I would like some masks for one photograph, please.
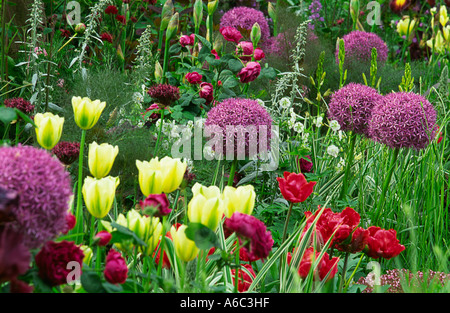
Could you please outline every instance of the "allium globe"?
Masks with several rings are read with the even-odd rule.
[[[0,147],[0,186],[8,190],[18,192],[20,199],[14,213],[15,219],[11,224],[23,234],[25,244],[30,248],[36,248],[64,231],[66,227],[66,216],[72,194],[71,180],[69,174],[61,163],[50,155],[47,151],[29,146],[19,146],[13,147]]]
[[[383,96],[379,94],[377,90],[371,87],[355,83],[350,83],[337,91],[332,96],[329,104],[328,119],[338,121],[340,128],[344,131],[351,131],[363,135],[368,136],[368,124],[372,114],[372,110],[375,105]]]
[[[386,44],[377,34],[369,32],[359,31],[356,30],[349,33],[342,38],[345,44],[345,63],[364,62],[370,62],[371,58],[372,48],[376,48],[377,52],[377,60],[379,63],[383,63],[387,60],[388,56],[388,48]],[[336,57],[336,61],[338,64],[338,59],[339,49],[336,49],[335,55]]]
[[[31,102],[22,98],[12,98],[8,99],[5,99],[4,102],[5,107],[14,108],[16,108],[24,113],[28,114],[33,112],[35,108],[35,106],[31,104]]]
[[[74,142],[60,141],[52,150],[52,151],[61,162],[66,165],[70,165],[71,164],[77,160],[79,156],[80,147],[80,143],[78,142]]]
[[[244,154],[250,158],[259,153],[265,153],[270,149],[271,129],[272,119],[267,111],[255,100],[239,98],[229,98],[218,104],[209,111],[205,123],[205,130],[213,134],[215,138],[220,136],[220,142],[213,147],[216,153],[228,156],[234,152],[234,157]]]
[[[384,96],[374,107],[369,125],[370,136],[375,140],[392,148],[413,148],[417,150],[426,148],[436,134],[436,122],[437,114],[432,104],[425,98],[419,94],[403,92],[395,92]]]
[[[263,42],[268,39],[270,35],[270,31],[268,23],[266,18],[262,12],[258,10],[252,8],[240,6],[232,9],[226,12],[222,17],[220,23],[220,28],[227,27],[233,27],[239,30],[243,34],[247,33],[248,35],[245,37],[249,37],[250,32],[255,22],[257,22],[261,29],[261,41]]]

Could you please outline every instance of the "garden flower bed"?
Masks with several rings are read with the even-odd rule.
[[[449,117],[449,75],[450,27],[447,1],[377,1],[221,0],[106,0],[77,2],[34,0],[17,2],[17,8],[2,0],[0,88],[0,293],[187,293],[191,295],[171,304],[187,309],[202,306],[195,294],[263,295],[295,293],[440,293],[449,291],[449,151],[446,131]],[[265,307],[267,299],[243,298],[248,306]],[[23,5],[27,8],[27,19],[12,18]],[[230,308],[243,303],[229,302]]]

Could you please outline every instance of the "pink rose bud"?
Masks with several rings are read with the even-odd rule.
[[[111,249],[108,254],[106,258],[106,263],[104,273],[105,278],[109,283],[114,284],[122,284],[126,282],[128,271],[127,265],[125,260],[120,253],[112,249]]]
[[[185,76],[185,77],[190,84],[199,84],[202,80],[202,75],[197,72],[193,72],[191,73],[187,73]]]
[[[246,66],[240,71],[238,75],[242,83],[248,83],[254,81],[259,75],[261,71],[261,67],[259,63],[255,62],[248,62]]]
[[[214,92],[213,85],[210,83],[204,82],[200,84],[200,88],[199,95],[201,98],[206,99],[206,104],[210,104],[214,99]]]
[[[265,56],[265,55],[262,49],[260,48],[256,48],[254,51],[254,59],[257,61],[262,60]]]
[[[194,41],[192,36],[184,35],[180,37],[180,43],[182,47],[191,46],[194,44]]]
[[[153,210],[150,215],[153,215],[157,217],[160,217],[168,215],[171,211],[169,207],[169,202],[167,197],[166,194],[162,193],[160,194],[150,194],[144,201],[140,201],[140,205],[142,209],[144,214],[147,215],[146,213],[151,211],[149,210]]]
[[[99,231],[95,236],[96,241],[97,239],[97,244],[100,246],[105,246],[109,243],[112,238],[112,234],[106,231]]]
[[[238,55],[241,60],[246,62],[251,60],[253,53],[254,49],[253,47],[253,43],[251,42],[243,41],[245,42],[240,42],[237,46],[236,50],[236,54]]]
[[[227,26],[228,27],[223,27],[219,30],[225,40],[229,41],[234,42],[237,44],[242,37],[243,37],[239,30],[233,27]]]
[[[215,57],[215,59],[220,59],[220,58],[216,50],[214,49],[212,49],[211,52]]]
[[[66,234],[75,227],[76,223],[76,218],[73,214],[69,213],[67,213],[66,216],[66,227],[63,233],[64,234]]]

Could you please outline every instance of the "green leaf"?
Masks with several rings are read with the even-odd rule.
[[[218,238],[214,231],[203,225],[199,223],[190,223],[188,227],[186,228],[185,233],[187,237],[195,242],[196,246],[200,249],[204,250],[208,250],[219,245]]]
[[[207,40],[206,39],[206,38],[201,36],[197,34],[198,35],[195,35],[200,41],[204,47],[207,47],[210,51],[212,50],[212,46],[210,42]]]
[[[132,231],[126,227],[116,223],[117,222],[112,221],[111,223],[111,227],[115,228],[116,230],[112,232],[112,236],[111,243],[119,242],[130,240],[134,242],[136,244],[140,245],[144,247],[147,247],[146,243],[140,238]]]
[[[37,127],[33,120],[27,115],[18,109],[16,108],[14,108],[15,111],[17,115],[18,115],[26,122],[32,124],[35,128]]]
[[[199,53],[198,58],[198,60],[201,64],[202,63],[206,60],[207,57],[211,55],[211,49],[209,47],[205,46],[203,46]]]
[[[106,291],[104,287],[103,286],[102,281],[100,277],[96,272],[92,271],[83,271],[83,272],[80,279],[82,286],[88,293],[105,293]]]
[[[107,291],[105,292],[112,293],[121,293],[123,291],[123,287],[120,285],[118,285],[112,284],[108,282],[104,282],[102,285],[102,287]]]
[[[9,124],[13,121],[17,119],[17,115],[15,110],[12,108],[4,107],[0,107],[0,119],[5,125]]]
[[[243,67],[243,65],[241,61],[237,59],[232,59],[228,61],[228,66],[230,70],[234,73],[238,73]]]

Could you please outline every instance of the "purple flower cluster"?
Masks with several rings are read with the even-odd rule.
[[[72,164],[74,162],[78,159],[79,155],[80,147],[80,143],[78,142],[74,142],[60,141],[52,150],[52,151],[63,164],[68,165]]]
[[[342,130],[346,131],[350,131],[367,136],[369,136],[368,123],[372,114],[372,110],[377,102],[383,98],[376,89],[360,84],[354,83],[350,83],[337,91],[332,96],[329,105],[328,117],[332,120],[336,120],[340,125]]]
[[[270,149],[271,129],[272,119],[268,112],[255,100],[239,98],[229,98],[218,104],[209,111],[205,122],[206,130],[213,134],[222,137],[222,152],[225,156],[228,147],[233,147],[235,155],[241,151],[243,145],[245,149],[245,156],[251,157],[252,147],[256,147],[256,153],[265,152]],[[266,140],[266,148],[264,145]],[[267,148],[267,150],[261,150]]]
[[[69,174],[61,163],[50,155],[47,151],[29,146],[20,146],[13,147],[0,147],[0,186],[7,190],[16,192],[19,196],[19,202],[14,211],[14,220],[10,224],[23,235],[25,245],[30,248],[35,248],[58,235],[66,229],[66,217],[72,192],[71,182]]]
[[[381,143],[383,143],[392,148],[414,148],[418,150],[426,148],[426,147],[436,135],[436,122],[437,114],[432,104],[425,98],[419,94],[403,92],[393,92],[381,98],[374,107],[372,112],[372,116],[369,122],[369,132],[372,139]]]
[[[222,17],[220,23],[220,28],[229,26],[248,33],[249,34],[255,22],[257,22],[261,29],[261,42],[263,42],[270,37],[270,29],[267,21],[262,11],[247,7],[240,6],[232,9],[226,12]]]
[[[147,92],[149,95],[154,101],[159,103],[165,106],[169,106],[180,98],[180,91],[178,87],[167,84],[156,84],[158,85],[151,86]]]
[[[31,102],[22,98],[12,98],[8,99],[5,99],[4,102],[5,106],[11,108],[16,108],[24,113],[28,114],[33,112],[35,108],[35,106],[31,104]]]
[[[372,49],[376,47],[377,53],[377,60],[379,63],[383,63],[387,60],[388,56],[388,48],[386,44],[377,34],[369,32],[359,31],[353,31],[343,37],[345,45],[345,62],[353,63],[354,62],[370,62],[371,58]],[[336,58],[336,62],[338,63],[339,50],[337,47],[335,54]]]
[[[308,8],[310,12],[311,16],[310,14],[309,18],[311,21],[308,26],[312,31],[315,27],[315,24],[313,24],[317,21],[324,21],[324,18],[320,16],[320,12],[322,8],[322,4],[321,4],[320,0],[314,0],[312,2]]]

